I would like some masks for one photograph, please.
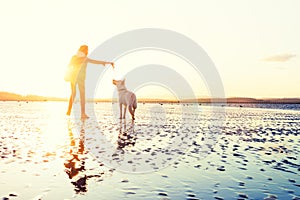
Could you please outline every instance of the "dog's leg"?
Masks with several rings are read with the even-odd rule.
[[[127,107],[127,105],[124,106],[123,119],[125,119]]]
[[[134,111],[137,107],[137,101],[135,96],[133,105]]]
[[[135,120],[135,108],[133,108],[133,115],[132,119]]]
[[[128,108],[129,111],[132,117],[132,121],[133,120],[135,119],[134,114],[134,109],[132,105],[131,104]]]
[[[119,106],[120,110],[120,115],[119,119],[122,119],[122,104],[120,102]]]

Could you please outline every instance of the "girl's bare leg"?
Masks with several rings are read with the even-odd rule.
[[[75,83],[71,83],[71,96],[70,94],[68,109],[66,115],[70,115],[72,108],[73,103],[76,95],[76,85]]]
[[[78,84],[80,94],[81,110],[81,118],[85,119],[90,117],[88,117],[88,116],[85,112],[85,83],[84,81],[80,81]]]

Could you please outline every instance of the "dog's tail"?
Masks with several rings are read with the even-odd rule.
[[[133,108],[136,109],[137,107],[137,101],[135,96],[133,104]]]
[[[136,96],[133,92],[130,98],[131,98],[132,105],[131,105],[133,108],[134,109],[138,108],[137,107],[137,101]]]
[[[135,117],[134,116],[135,110],[137,107],[137,102],[136,97],[133,93],[131,96],[132,100],[132,104],[128,106],[128,109],[131,115],[132,115],[132,118],[134,121]]]

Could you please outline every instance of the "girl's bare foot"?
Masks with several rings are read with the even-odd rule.
[[[88,115],[84,114],[82,114],[81,117],[81,119],[88,119],[90,117]]]

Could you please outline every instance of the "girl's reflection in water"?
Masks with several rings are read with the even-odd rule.
[[[81,121],[81,128],[79,138],[75,138],[73,133],[72,128],[75,122],[72,122],[69,118],[68,123],[68,133],[70,142],[66,160],[64,163],[65,171],[75,188],[74,189],[77,194],[82,194],[87,192],[87,181],[92,178],[98,178],[97,182],[98,181],[103,181],[103,176],[111,176],[114,170],[115,169],[108,169],[101,163],[99,165],[103,167],[102,169],[104,170],[98,173],[94,171],[97,168],[91,169],[86,169],[86,162],[88,158],[88,152],[85,148],[85,121]],[[126,121],[120,121],[120,127],[118,137],[116,150],[122,154],[126,151],[126,147],[130,148],[135,145],[136,140],[136,136],[134,130],[134,121],[128,126],[126,126]],[[91,175],[89,174],[94,173]]]
[[[87,158],[87,151],[85,151],[85,136],[84,121],[82,121],[81,129],[79,139],[79,141],[77,137],[75,140],[72,130],[72,124],[70,120],[68,120],[68,131],[70,142],[70,147],[68,154],[68,158],[65,162],[64,164],[65,168],[65,171],[68,176],[72,181],[71,182],[75,187],[74,189],[76,193],[83,193],[87,192],[87,180],[93,177],[100,177],[103,173],[95,175],[87,175],[85,166],[85,162]]]

